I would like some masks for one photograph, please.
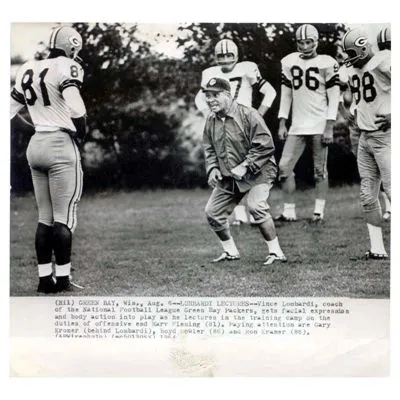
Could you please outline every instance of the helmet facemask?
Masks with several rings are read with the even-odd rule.
[[[238,61],[238,49],[236,44],[232,40],[228,39],[222,39],[215,47],[215,56],[216,62],[221,68],[223,72],[230,72],[234,67]]]
[[[295,37],[296,37],[297,48],[298,52],[300,52],[304,58],[311,58],[316,56],[318,44],[319,36],[318,30],[312,25],[308,24],[302,24],[296,31]]]
[[[369,52],[370,46],[367,37],[364,33],[361,33],[356,30],[347,32],[343,39],[343,49],[348,57],[344,61],[346,67],[354,66],[357,67],[361,67],[369,60],[370,50]]]

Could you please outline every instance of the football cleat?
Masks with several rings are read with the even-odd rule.
[[[62,277],[57,277],[57,281],[56,285],[58,293],[59,292],[71,292],[76,290],[74,289],[78,289],[80,290],[84,289],[84,287],[80,285],[79,285],[72,281],[70,276],[60,276]]]
[[[52,274],[47,276],[39,278],[39,282],[37,290],[37,292],[42,293],[48,294],[51,293],[56,293],[57,291],[56,282]]]
[[[230,261],[239,260],[240,258],[240,254],[238,253],[233,255],[228,253],[229,252],[225,252],[215,259],[214,259],[210,262],[215,263],[223,261]]]
[[[282,214],[274,218],[274,221],[285,222],[296,222],[297,220],[297,218],[295,217],[287,217],[286,215]]]
[[[231,71],[238,61],[238,48],[236,44],[232,40],[228,39],[223,39],[218,42],[215,47],[215,58],[217,63],[222,69],[227,71]]]
[[[74,59],[78,56],[79,51],[82,49],[82,45],[83,41],[81,36],[74,28],[67,26],[62,26],[60,27],[54,28],[50,36],[49,50],[56,49],[61,50],[65,53],[66,57]]]
[[[348,58],[344,60],[346,66],[349,67],[356,64],[360,60],[366,59],[369,55],[369,51],[370,45],[368,39],[368,37],[365,32],[358,28],[354,28],[356,29],[349,30],[344,36],[342,40],[342,46],[345,53],[347,53]]]
[[[385,260],[389,259],[389,256],[385,253],[374,253],[369,250],[365,253],[365,259],[368,260],[372,259],[373,260]]]
[[[266,260],[263,265],[270,265],[277,261],[284,263],[287,262],[287,259],[284,254],[278,255],[274,253],[270,253],[266,258]]]

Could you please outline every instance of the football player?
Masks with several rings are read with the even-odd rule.
[[[38,265],[39,283],[37,291],[44,293],[53,293],[73,290],[73,285],[70,279],[72,235],[77,224],[77,207],[82,191],[82,178],[81,159],[77,142],[83,139],[85,132],[86,109],[80,93],[84,73],[80,64],[75,60],[82,47],[82,37],[74,28],[66,26],[54,28],[50,36],[48,59],[28,61],[18,71],[15,85],[11,92],[11,120],[17,120],[22,107],[27,107],[34,126],[35,132],[30,141],[27,151],[27,157],[31,172],[36,201],[38,208],[38,222],[35,239],[35,246]],[[55,258],[55,274],[53,274],[52,257],[53,251]]]
[[[264,116],[272,104],[276,96],[276,91],[269,82],[262,78],[258,67],[254,62],[248,61],[238,61],[238,48],[234,41],[227,39],[222,39],[215,45],[215,58],[217,65],[207,68],[202,73],[201,86],[204,86],[211,78],[216,77],[228,80],[231,86],[231,93],[234,100],[241,104],[252,107],[253,89],[261,93],[262,97],[258,110],[261,116]],[[244,222],[254,221],[243,205],[239,205],[235,209],[232,215],[234,225]],[[200,89],[195,99],[195,104],[204,117],[208,115],[210,111],[203,92]]]
[[[370,248],[366,253],[366,259],[387,259],[388,255],[384,245],[381,226],[382,222],[382,212],[378,197],[381,181],[385,192],[391,198],[391,173],[390,169],[391,161],[391,70],[390,51],[386,50],[375,53],[367,35],[360,28],[349,30],[343,37],[343,49],[347,54],[346,65],[349,69],[349,82],[356,107],[356,122],[361,133],[359,141],[357,156],[358,167],[361,179],[360,198],[368,229],[370,241]]]
[[[385,28],[381,29],[377,36],[377,43],[379,50],[391,50],[391,30],[389,26]],[[390,221],[391,217],[391,204],[389,199],[382,187],[381,188],[380,195],[382,203],[383,203],[385,211],[383,214],[383,221]]]
[[[282,72],[282,85],[279,114],[279,128],[278,135],[281,140],[286,140],[284,146],[279,165],[279,176],[284,194],[284,206],[282,214],[275,219],[282,221],[293,221],[297,219],[294,199],[295,185],[294,168],[307,145],[312,146],[312,153],[314,164],[314,175],[316,183],[316,197],[312,222],[323,222],[326,197],[328,187],[327,170],[327,160],[328,146],[333,140],[333,127],[336,119],[340,95],[338,71],[339,67],[337,61],[330,56],[317,54],[319,34],[316,28],[309,24],[304,24],[298,28],[295,35],[298,51],[288,55],[281,60]],[[290,109],[292,109],[292,119],[289,131],[287,125]]]

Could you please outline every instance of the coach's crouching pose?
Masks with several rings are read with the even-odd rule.
[[[271,264],[276,261],[287,261],[280,247],[267,201],[272,184],[276,176],[277,168],[274,156],[274,146],[272,136],[263,119],[255,109],[239,104],[232,98],[228,81],[218,78],[211,78],[203,89],[207,103],[211,111],[206,121],[203,140],[208,181],[213,190],[205,209],[208,222],[220,240],[224,251],[222,255],[212,262],[241,259],[239,253],[229,229],[228,218],[233,209],[248,192],[248,208],[268,245],[269,253],[263,265]]]

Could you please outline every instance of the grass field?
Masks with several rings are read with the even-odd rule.
[[[73,253],[74,279],[86,289],[72,294],[82,296],[278,296],[296,297],[300,296],[374,298],[388,298],[390,287],[390,261],[351,260],[362,255],[369,248],[368,233],[359,208],[358,186],[330,189],[324,226],[311,226],[306,220],[313,212],[312,190],[298,191],[297,214],[301,220],[293,224],[277,227],[281,245],[289,261],[285,264],[262,265],[268,250],[257,228],[249,226],[231,227],[242,258],[240,261],[211,264],[210,260],[220,254],[221,250],[215,236],[208,228],[203,212],[209,194],[208,190],[166,190],[124,193],[102,193],[84,196],[80,204],[78,228],[74,236]],[[33,195],[11,198],[10,269],[10,295],[15,296],[36,296],[37,272],[34,245],[37,213]],[[277,215],[282,192],[273,189],[270,199],[273,214]],[[390,228],[388,223],[384,229],[385,243],[389,252]]]

